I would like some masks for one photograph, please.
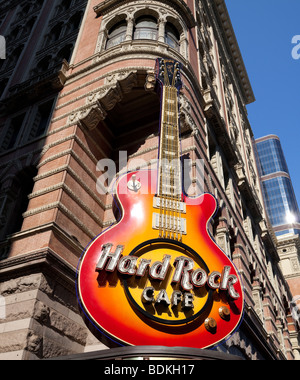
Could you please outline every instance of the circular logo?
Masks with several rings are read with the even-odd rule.
[[[134,276],[123,278],[123,284],[125,292],[132,306],[142,319],[146,318],[157,323],[168,326],[175,326],[185,325],[195,320],[204,314],[208,314],[212,304],[213,294],[213,289],[206,285],[208,280],[208,274],[210,270],[200,256],[193,250],[181,242],[165,239],[155,239],[144,243],[138,246],[132,251],[128,257],[134,257],[139,259],[139,265]]]

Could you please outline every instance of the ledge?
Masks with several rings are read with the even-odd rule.
[[[233,65],[237,72],[240,84],[243,91],[246,102],[246,104],[250,104],[256,101],[253,91],[241,53],[231,21],[225,2],[225,0],[212,0],[216,7],[217,13],[219,16],[219,20],[220,26],[224,32],[223,36],[226,42],[232,57],[232,61]]]
[[[48,360],[100,360],[124,360],[132,358],[139,358],[143,357],[145,360],[149,358],[164,358],[173,360],[177,359],[194,360],[219,360],[223,361],[230,360],[244,360],[237,356],[230,355],[216,351],[191,348],[177,347],[147,346],[135,346],[133,347],[124,347],[88,353],[75,355]]]

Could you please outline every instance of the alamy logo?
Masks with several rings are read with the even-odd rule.
[[[300,35],[295,35],[292,39],[292,44],[295,45],[293,49],[292,50],[292,56],[294,60],[299,60],[300,58]]]
[[[5,37],[0,35],[0,59],[6,59],[6,42]]]
[[[2,320],[6,319],[6,302],[4,297],[0,295],[0,320]]]

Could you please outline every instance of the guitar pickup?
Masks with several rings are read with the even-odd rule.
[[[161,208],[165,210],[172,211],[180,213],[186,213],[186,204],[183,202],[158,197],[154,197],[153,203],[153,207],[156,209],[160,209]]]
[[[186,235],[187,233],[187,226],[186,219],[177,217],[171,216],[155,213],[153,213],[153,224],[152,222],[153,229],[160,230],[158,229],[167,230],[171,232],[180,233]]]

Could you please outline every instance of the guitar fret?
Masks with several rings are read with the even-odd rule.
[[[170,104],[175,104],[175,100],[173,99],[166,99],[166,102]]]
[[[174,116],[175,115],[175,111],[166,111],[166,114],[170,116]]]
[[[175,138],[175,136],[167,135],[166,134],[166,138],[169,140],[174,140]]]
[[[165,151],[163,152],[167,155],[173,156],[174,157],[176,153],[172,151]]]

